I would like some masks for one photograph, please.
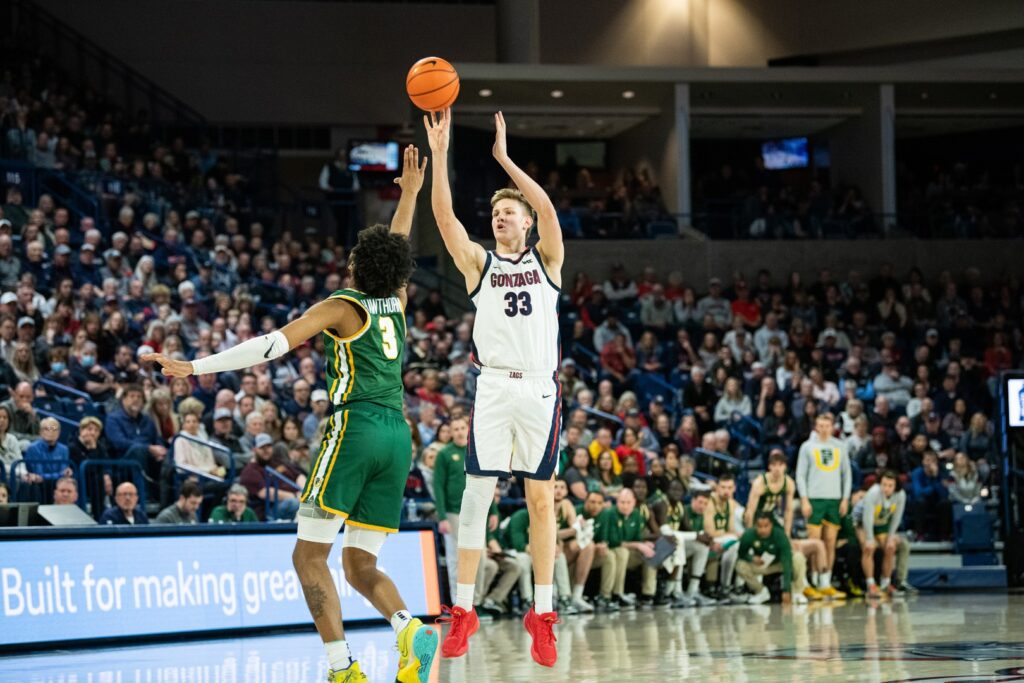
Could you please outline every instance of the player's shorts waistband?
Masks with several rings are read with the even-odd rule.
[[[498,377],[503,377],[511,379],[554,379],[555,375],[555,371],[528,371],[503,368],[480,367],[481,374]]]
[[[402,411],[397,410],[391,407],[369,401],[355,401],[338,405],[334,405],[332,412],[338,413],[347,410],[355,410],[361,412],[368,412],[390,417],[396,417],[404,419]]]

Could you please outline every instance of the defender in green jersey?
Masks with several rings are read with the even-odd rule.
[[[167,376],[182,376],[238,370],[275,360],[319,333],[324,335],[329,396],[334,407],[301,500],[298,516],[298,538],[292,558],[310,611],[324,644],[330,664],[329,683],[367,681],[343,637],[340,602],[326,561],[343,521],[347,522],[342,560],[345,577],[395,627],[400,655],[397,681],[422,683],[427,680],[439,639],[438,629],[411,618],[392,580],[376,568],[377,556],[388,533],[397,531],[411,456],[411,434],[403,415],[401,367],[406,333],[405,313],[406,286],[414,268],[409,240],[416,197],[423,183],[426,159],[421,164],[418,151],[411,145],[405,150],[403,175],[395,181],[403,191],[391,226],[377,225],[362,231],[348,261],[353,287],[336,292],[282,328],[217,354],[188,363],[152,353],[142,359],[161,363]],[[269,483],[260,496],[271,496]]]

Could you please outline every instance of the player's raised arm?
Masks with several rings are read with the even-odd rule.
[[[432,112],[423,117],[432,154],[435,161],[432,176],[432,209],[446,248],[460,271],[466,278],[467,289],[474,289],[479,279],[486,254],[483,248],[471,240],[465,228],[457,218],[454,212],[448,175],[447,160],[451,121],[451,110],[447,109],[439,113]]]
[[[404,159],[402,175],[393,182],[401,187],[401,196],[395,213],[390,226],[390,233],[409,236],[415,212],[416,198],[423,184],[425,171],[428,161],[428,157],[423,157],[421,163],[419,151],[414,145],[408,145],[404,152]]]
[[[542,187],[512,161],[507,152],[506,125],[502,112],[498,112],[495,116],[496,134],[492,152],[496,159],[522,193],[537,215],[537,228],[539,239],[538,248],[550,273],[559,273],[564,259],[564,249],[561,230],[554,205]]]
[[[279,330],[250,339],[222,352],[190,362],[170,358],[162,354],[146,354],[140,359],[160,363],[164,376],[178,377],[234,371],[258,365],[281,357],[310,338],[326,329],[350,328],[357,329],[362,323],[359,315],[351,304],[341,299],[327,299],[311,307],[300,317]]]

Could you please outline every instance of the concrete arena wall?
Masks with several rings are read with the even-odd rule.
[[[710,277],[717,276],[728,281],[737,271],[752,279],[760,268],[769,268],[775,283],[781,285],[792,270],[800,271],[806,281],[815,279],[820,268],[829,267],[838,279],[843,279],[850,270],[858,270],[867,278],[872,277],[883,262],[891,262],[899,277],[917,265],[931,281],[944,270],[949,270],[955,277],[971,266],[980,268],[986,280],[1004,273],[1024,276],[1024,262],[1021,258],[1023,242],[1011,240],[971,241],[938,240],[933,241],[897,240],[831,241],[758,241],[712,242],[651,240],[647,241],[577,241],[566,242],[566,261],[563,267],[563,281],[568,288],[576,272],[586,270],[594,279],[606,277],[613,263],[621,262],[637,277],[645,266],[653,266],[662,277],[672,271],[681,271],[686,282],[701,291]]]

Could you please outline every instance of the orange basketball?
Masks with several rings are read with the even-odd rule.
[[[451,106],[458,96],[460,85],[459,77],[453,66],[447,61],[438,57],[426,57],[416,62],[408,72],[406,82],[407,93],[414,104],[421,109],[430,112],[442,110]]]

